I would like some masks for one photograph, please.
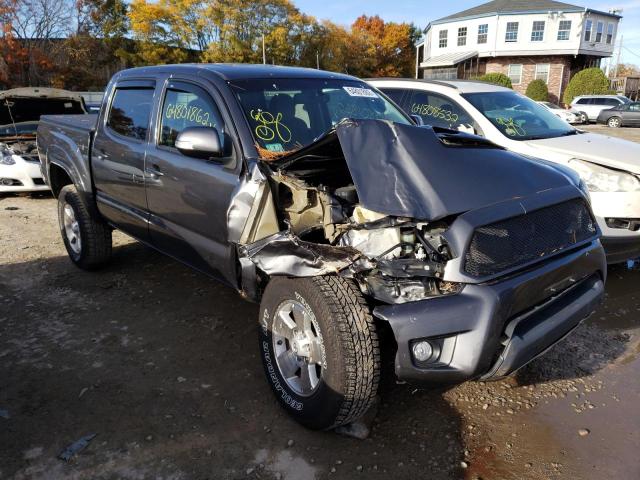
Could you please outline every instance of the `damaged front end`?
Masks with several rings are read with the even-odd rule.
[[[372,303],[374,316],[390,325],[397,343],[396,372],[398,379],[426,383],[453,383],[476,377],[497,378],[512,373],[565,335],[593,310],[603,296],[606,269],[598,229],[585,197],[572,180],[551,166],[508,152],[479,137],[456,132],[377,121],[346,122],[307,147],[276,160],[255,163],[233,200],[228,216],[232,241],[236,243],[243,268],[250,264],[258,275],[301,277],[333,274],[353,279]]]
[[[494,152],[504,152],[478,137],[380,121],[345,122],[309,146],[275,160],[256,162],[237,191],[228,213],[230,240],[237,245],[241,261],[250,260],[261,274],[301,277],[335,274],[355,279],[364,293],[383,303],[406,303],[439,296],[457,294],[464,283],[447,281],[445,277],[446,264],[454,255],[447,242],[445,233],[457,215],[474,208],[535,191],[543,182],[548,188],[556,176],[539,171],[515,187],[512,181],[500,181],[500,176],[486,173],[488,168],[514,169]],[[461,147],[473,148],[473,157]],[[490,188],[483,188],[482,183],[491,184]]]

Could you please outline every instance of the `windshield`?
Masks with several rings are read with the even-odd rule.
[[[378,92],[363,82],[332,79],[251,79],[230,82],[231,87],[239,101],[248,121],[255,141],[262,157],[266,153],[276,154],[296,150],[311,143],[346,118],[353,119],[380,119],[407,124],[411,123],[409,119]]]
[[[515,92],[510,91],[506,92],[488,92],[463,94],[463,97],[485,116],[503,134],[512,140],[528,140],[552,138],[575,134],[577,131],[547,109],[526,97]]]

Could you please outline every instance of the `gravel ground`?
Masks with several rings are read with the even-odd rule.
[[[0,479],[276,479],[293,480],[373,478],[485,479],[565,479],[640,478],[640,274],[640,269],[620,267],[610,269],[606,304],[572,335],[509,380],[490,383],[468,383],[447,391],[426,391],[395,383],[390,375],[385,375],[371,435],[365,440],[304,430],[288,418],[279,407],[265,382],[257,352],[257,306],[242,301],[234,292],[116,232],[114,258],[109,268],[93,273],[80,272],[68,261],[57,229],[55,200],[46,196],[38,197],[0,197]],[[66,462],[57,458],[67,446],[85,437],[88,446]]]

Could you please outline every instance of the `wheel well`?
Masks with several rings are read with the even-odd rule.
[[[67,172],[63,168],[51,163],[49,171],[49,179],[50,187],[55,197],[57,197],[64,186],[71,184],[74,184]]]

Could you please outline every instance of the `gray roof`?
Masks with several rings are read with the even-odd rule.
[[[494,0],[448,16],[436,20],[431,23],[441,23],[458,19],[488,16],[498,14],[528,13],[554,11],[586,11],[590,9],[562,2],[550,0]]]

